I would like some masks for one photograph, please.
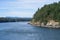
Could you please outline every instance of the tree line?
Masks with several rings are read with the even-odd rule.
[[[36,21],[44,22],[45,24],[49,21],[47,20],[52,20],[60,22],[60,2],[56,3],[58,2],[55,2],[51,4],[45,5],[40,9],[38,7],[38,9],[35,13],[33,19]]]
[[[29,21],[33,18],[20,18],[16,17],[18,18],[12,17],[0,17],[0,22],[14,22],[25,21]]]

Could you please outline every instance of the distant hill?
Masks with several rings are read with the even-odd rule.
[[[29,21],[33,18],[26,18],[14,17],[0,17],[0,23],[3,22],[16,22],[25,21]]]

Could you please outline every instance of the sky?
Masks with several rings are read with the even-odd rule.
[[[0,0],[0,17],[33,17],[33,16],[37,9],[42,7],[46,4],[50,4],[51,3],[60,1],[60,0]]]

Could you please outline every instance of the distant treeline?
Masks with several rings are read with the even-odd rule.
[[[25,21],[29,21],[33,18],[24,18],[12,17],[0,17],[0,23],[3,22],[14,22]]]

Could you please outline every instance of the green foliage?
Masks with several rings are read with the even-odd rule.
[[[33,18],[25,18],[13,17],[0,17],[0,23],[3,22],[14,22],[25,21],[29,21]]]
[[[52,20],[59,21],[60,23],[60,2],[56,3],[46,5],[43,5],[45,6],[40,9],[38,7],[38,9],[34,15],[33,19],[35,19],[35,21],[40,21],[45,23],[49,21],[47,20]]]

